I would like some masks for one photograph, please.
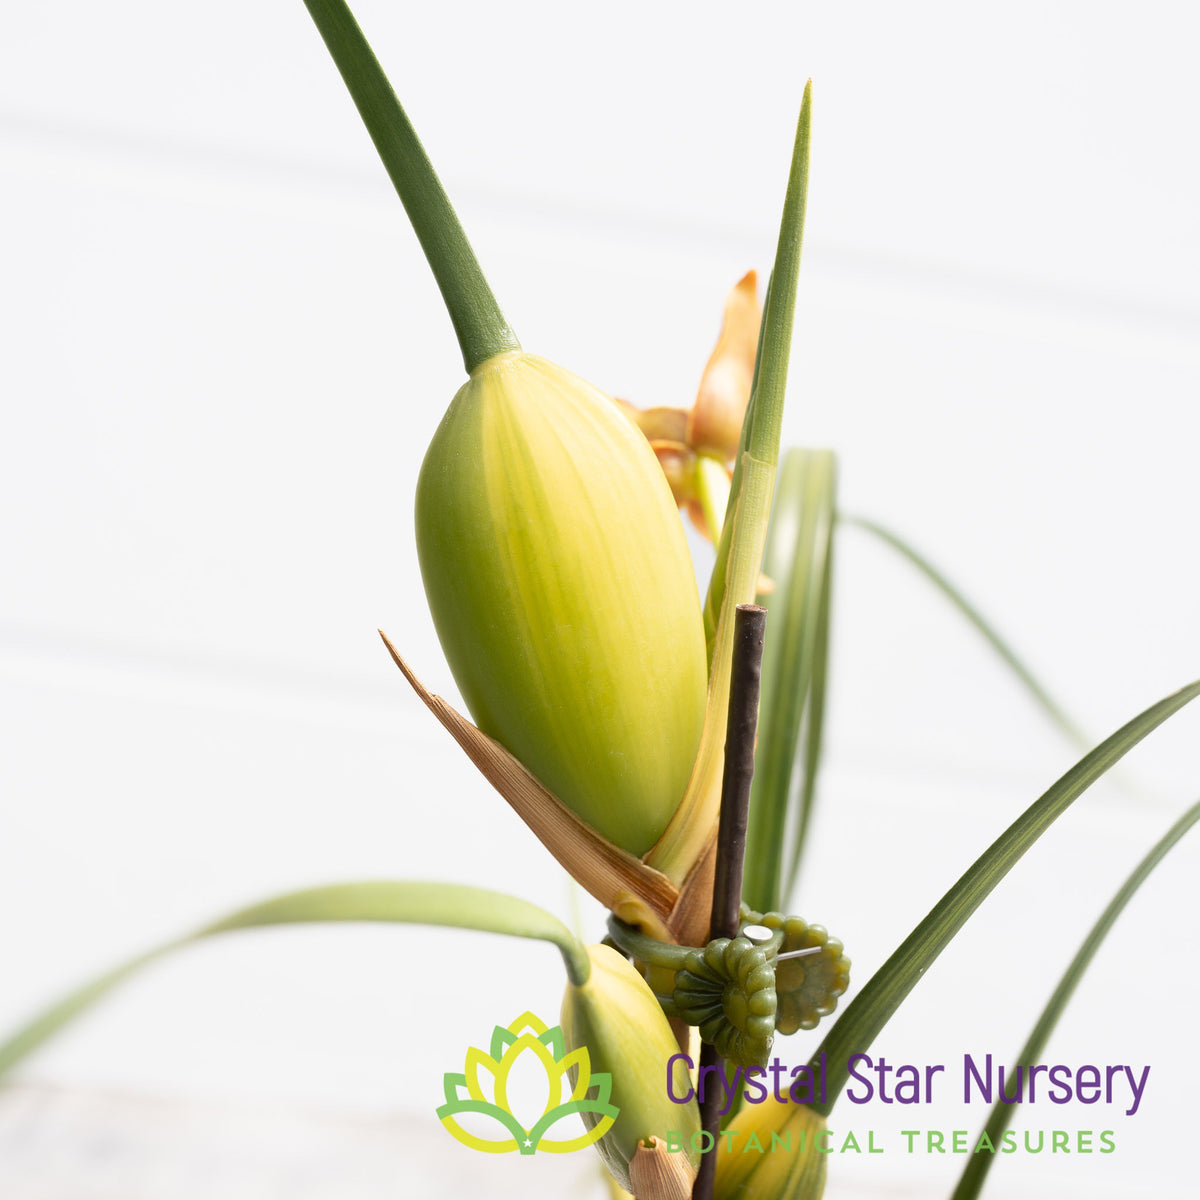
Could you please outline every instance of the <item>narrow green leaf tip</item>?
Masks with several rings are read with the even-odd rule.
[[[761,355],[752,389],[751,423],[746,449],[754,459],[774,465],[778,463],[783,411],[787,380],[807,204],[812,108],[812,83],[810,79],[805,87],[799,116],[774,265],[763,314],[764,331]]]
[[[730,595],[734,604],[751,601],[753,594],[750,578],[757,578],[774,489],[774,474],[778,462],[807,200],[811,120],[812,80],[806,83],[797,124],[773,268],[769,278],[751,388],[726,509],[704,607],[705,627],[711,661],[721,615]]]

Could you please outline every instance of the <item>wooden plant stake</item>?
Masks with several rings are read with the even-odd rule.
[[[744,860],[751,782],[754,769],[755,736],[758,714],[766,609],[756,605],[737,605],[732,654],[732,672],[709,939],[738,936]],[[711,1147],[702,1157],[692,1193],[693,1200],[712,1200],[716,1163],[716,1149],[720,1134],[720,1090],[708,1087],[700,1111],[702,1129],[712,1135]],[[705,1067],[724,1065],[714,1045],[705,1043],[700,1056],[701,1079],[705,1077]]]

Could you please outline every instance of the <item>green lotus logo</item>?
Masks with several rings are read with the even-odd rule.
[[[548,1027],[531,1012],[525,1012],[505,1027],[494,1027],[489,1053],[470,1046],[466,1056],[464,1073],[448,1073],[443,1077],[446,1102],[435,1111],[448,1132],[467,1147],[487,1153],[567,1153],[593,1145],[609,1131],[620,1112],[611,1102],[612,1077],[607,1073],[592,1073],[586,1046],[567,1054],[561,1027]],[[548,1136],[554,1126],[566,1117],[587,1112],[599,1118],[590,1130],[571,1139],[557,1139]],[[527,1126],[514,1114],[509,1085],[519,1078],[523,1107],[535,1119]],[[472,1126],[495,1124],[497,1137],[488,1138],[464,1128],[457,1119],[467,1114],[475,1115]],[[539,1093],[544,1083],[546,1099],[524,1103],[525,1092]]]

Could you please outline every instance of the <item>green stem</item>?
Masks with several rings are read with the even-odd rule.
[[[692,947],[660,942],[637,930],[611,914],[607,922],[608,935],[621,951],[641,962],[673,971],[681,970],[685,965],[688,956],[692,951]]]
[[[494,355],[521,348],[504,316],[435,171],[382,68],[344,0],[304,0],[308,10],[328,48],[406,210],[449,310],[468,374]]]

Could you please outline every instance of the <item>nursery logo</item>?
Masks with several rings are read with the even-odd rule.
[[[531,1012],[525,1012],[505,1027],[494,1027],[489,1053],[471,1046],[466,1055],[465,1072],[444,1074],[445,1103],[435,1111],[450,1135],[470,1148],[487,1153],[567,1153],[593,1145],[609,1131],[620,1111],[611,1102],[612,1076],[602,1072],[592,1073],[586,1046],[567,1054],[561,1026],[549,1027]],[[573,1114],[581,1114],[590,1128],[582,1135],[563,1140],[547,1136],[555,1124]],[[471,1127],[495,1134],[488,1138],[465,1128],[458,1118],[472,1115]],[[515,1106],[534,1119],[526,1126],[514,1111]],[[588,1098],[591,1088],[598,1094]],[[537,1099],[525,1101],[529,1093]]]

